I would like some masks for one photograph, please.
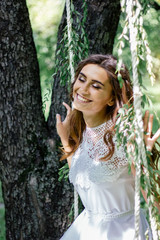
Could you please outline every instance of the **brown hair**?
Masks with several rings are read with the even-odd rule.
[[[106,115],[107,119],[112,119],[113,123],[115,123],[118,110],[126,103],[130,104],[133,100],[132,95],[133,97],[132,85],[130,80],[129,73],[125,65],[122,64],[120,72],[123,82],[122,89],[120,86],[118,79],[117,64],[117,60],[114,56],[110,55],[106,55],[96,54],[97,55],[92,55],[87,58],[79,63],[75,73],[75,79],[71,87],[71,94],[70,94],[72,101],[73,88],[74,84],[77,79],[79,74],[83,67],[89,64],[95,64],[103,68],[107,73],[110,83],[112,87],[112,92],[114,103],[112,106],[106,106]],[[70,146],[72,150],[71,152],[65,152],[61,159],[62,160],[66,158],[75,152],[80,144],[82,140],[82,134],[85,129],[86,125],[83,118],[82,112],[78,111],[79,110],[73,109],[70,123],[70,132],[68,141]],[[104,140],[109,149],[109,153],[101,160],[107,160],[113,155],[114,151],[114,145],[112,139],[113,129],[111,129],[106,132],[104,136]],[[105,139],[107,135],[107,140]]]

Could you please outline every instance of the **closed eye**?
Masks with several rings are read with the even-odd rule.
[[[80,77],[77,79],[82,82],[85,82],[85,79]]]
[[[92,87],[96,89],[101,89],[101,85],[100,87],[99,84],[95,83],[91,85],[93,86]],[[81,82],[85,82],[87,80],[82,77],[80,77],[77,79]]]
[[[93,87],[97,89],[101,89],[101,87],[97,84],[92,84]]]

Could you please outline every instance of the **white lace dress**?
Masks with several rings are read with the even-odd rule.
[[[69,176],[70,182],[72,182],[79,194],[85,208],[61,238],[61,240],[134,240],[134,196],[135,192],[134,185],[134,177],[128,174],[128,163],[123,148],[116,148],[116,140],[114,136],[113,140],[115,144],[115,150],[113,155],[109,161],[100,161],[100,158],[104,157],[109,150],[103,140],[103,137],[106,130],[112,126],[112,122],[110,119],[108,122],[94,128],[87,128],[83,134],[83,141],[73,156]],[[139,240],[152,239],[150,231],[149,229],[148,238],[145,237],[145,233],[149,228],[148,224],[142,212],[140,213],[140,236]]]

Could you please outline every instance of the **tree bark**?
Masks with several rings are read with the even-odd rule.
[[[25,1],[12,0],[0,1],[0,34],[1,44],[0,55],[1,59],[0,64],[0,116],[1,120],[0,135],[0,175],[2,184],[6,215],[6,240],[17,240],[21,239],[30,240],[55,240],[59,239],[69,223],[68,216],[73,200],[73,188],[67,181],[58,182],[58,168],[63,165],[59,161],[59,153],[58,149],[59,139],[56,133],[55,122],[55,115],[58,111],[64,117],[65,111],[61,104],[64,101],[68,102],[68,95],[67,86],[60,86],[60,80],[58,77],[54,79],[52,102],[48,123],[46,123],[42,112],[42,106],[38,63],[30,25],[28,12]],[[86,27],[90,44],[90,53],[105,53],[112,52],[113,45],[120,14],[119,0],[113,2],[108,0],[98,1],[88,0],[88,15]],[[58,34],[58,44],[62,37],[62,29],[66,22],[66,16],[64,11]],[[73,2],[77,11],[79,11],[82,17],[82,0],[75,0]]]
[[[36,165],[39,165],[42,159],[39,148],[42,141],[44,127],[44,118],[41,109],[42,104],[41,100],[39,74],[39,69],[34,46],[27,8],[24,1],[1,1],[0,5],[1,13],[0,29],[1,39],[1,48],[0,77],[1,81],[0,92],[0,115],[1,119],[0,138],[0,152],[1,174],[4,201],[5,205],[6,229],[6,239],[31,239],[30,236],[35,236],[35,240],[40,238],[36,237],[43,231],[43,223],[38,221],[41,217],[39,211],[38,200],[34,190],[36,183],[36,179],[32,172]]]

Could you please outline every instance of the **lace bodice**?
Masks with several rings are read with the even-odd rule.
[[[113,136],[113,142],[115,146],[114,153],[110,159],[106,161],[103,161],[100,159],[107,155],[109,151],[108,147],[104,141],[104,135],[108,129],[110,129],[113,125],[112,121],[110,120],[97,127],[91,128],[87,127],[83,134],[83,138],[82,142],[77,150],[74,154],[72,158],[72,162],[70,171],[69,176],[70,181],[75,185],[77,184],[84,188],[89,188],[91,183],[102,183],[108,181],[115,181],[127,166],[128,164],[123,147],[121,146],[117,148],[116,140],[116,136]],[[108,136],[106,135],[106,141]]]

